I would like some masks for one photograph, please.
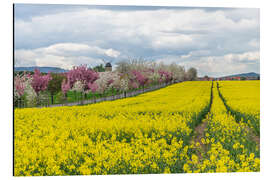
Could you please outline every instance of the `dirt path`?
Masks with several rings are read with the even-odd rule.
[[[254,134],[252,130],[248,127],[247,128],[248,133],[249,131],[249,135],[251,140],[256,143],[257,146],[260,150],[260,137]]]
[[[207,114],[202,121],[202,122],[195,127],[193,136],[192,137],[189,144],[192,144],[193,141],[196,147],[197,147],[197,155],[199,159],[199,160],[203,159],[203,153],[204,155],[207,151],[207,148],[205,144],[202,143],[201,139],[206,137],[204,135],[205,130],[207,127],[208,119],[210,118],[209,116],[209,112],[211,112],[211,108],[213,99],[213,83],[212,81],[211,92],[210,107],[208,112],[207,113]],[[199,142],[200,145],[198,147],[196,146]]]
[[[198,148],[197,155],[200,160],[203,158],[203,152],[204,154],[207,150],[206,147],[201,141],[202,138],[204,138],[204,130],[206,129],[207,125],[207,119],[204,119],[203,122],[198,125],[194,130],[194,134],[190,142],[190,145],[193,141],[196,147],[197,142],[198,144],[199,142],[200,146],[196,148]]]

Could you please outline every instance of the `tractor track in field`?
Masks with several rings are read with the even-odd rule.
[[[211,93],[210,106],[209,110],[205,116],[199,124],[194,128],[193,135],[189,143],[190,144],[192,144],[193,141],[196,146],[197,143],[201,144],[197,147],[198,151],[196,151],[196,155],[198,156],[199,160],[202,160],[203,156],[207,151],[207,146],[200,141],[202,140],[200,139],[205,138],[204,132],[205,134],[205,130],[207,127],[208,121],[211,117],[211,110],[213,98],[213,84],[212,82]],[[254,142],[255,142],[258,148],[260,148],[260,137],[255,134],[254,133],[248,126],[246,128],[249,133],[250,139]],[[217,84],[216,89],[217,87],[218,93],[218,99],[219,97],[222,101],[225,107],[226,107],[227,113],[229,113],[234,116],[233,114],[228,107],[228,106],[224,101],[224,99],[220,91],[218,82],[216,82]],[[238,122],[237,119],[236,121]]]
[[[194,142],[196,146],[197,142],[198,143],[200,144],[199,148],[203,150],[203,152],[199,151],[197,151],[197,155],[199,159],[202,159],[203,157],[202,153],[207,151],[205,150],[207,150],[205,145],[201,142],[201,139],[204,138],[204,130],[206,129],[207,125],[207,119],[203,119],[205,120],[197,126],[194,130],[194,135],[190,142],[191,145],[191,142]]]
[[[235,116],[235,112],[233,112],[227,104],[225,100],[220,91],[220,87],[218,82],[216,82],[217,84],[217,88],[219,96],[223,103],[226,108],[227,112],[234,116],[235,119],[238,124],[240,120],[241,119],[239,119]],[[260,147],[260,137],[256,135],[253,131],[253,129],[252,131],[248,125],[247,125],[246,129],[249,133],[250,139],[254,142],[255,142],[258,147],[259,149]]]
[[[207,112],[203,118],[202,119],[200,123],[194,128],[193,135],[189,143],[190,144],[192,144],[193,141],[195,144],[195,146],[198,142],[200,144],[198,148],[198,151],[196,151],[196,155],[198,156],[199,160],[203,159],[203,154],[207,152],[207,148],[205,144],[202,143],[201,139],[205,137],[204,134],[204,132],[207,126],[209,117],[209,112],[211,112],[211,110],[213,99],[213,81],[212,81],[210,97],[209,108]],[[201,149],[202,151],[199,150]]]

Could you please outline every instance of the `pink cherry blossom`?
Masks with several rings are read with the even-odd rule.
[[[93,83],[89,83],[88,86],[92,93],[95,93],[97,91],[98,87],[98,86],[95,82]]]
[[[65,80],[67,79],[64,79],[63,83],[62,81],[61,87],[63,94],[66,94],[69,89],[70,91],[70,83]]]
[[[79,81],[83,83],[84,87],[84,91],[89,90],[88,84],[91,83],[92,83],[98,79],[98,73],[92,70],[85,65],[80,65],[82,66],[72,67],[74,68],[66,73],[67,81],[69,84],[70,88],[72,88],[75,83],[75,82]]]
[[[35,69],[34,74],[32,77],[32,81],[31,84],[36,93],[39,94],[40,91],[45,91],[43,90],[47,89],[48,83],[51,79],[50,73],[49,73],[46,75],[42,75],[38,69]]]

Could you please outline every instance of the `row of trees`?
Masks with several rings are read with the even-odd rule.
[[[130,60],[128,61],[124,61],[118,62],[115,71],[103,72],[98,72],[99,70],[103,71],[102,66],[98,69],[94,69],[89,68],[85,65],[74,67],[67,72],[58,74],[56,73],[41,74],[39,70],[36,69],[32,75],[27,73],[20,75],[16,75],[14,79],[14,94],[15,100],[24,97],[28,103],[32,103],[37,102],[42,96],[43,92],[49,93],[51,97],[51,101],[53,104],[53,96],[61,92],[64,98],[67,98],[67,92],[72,91],[79,92],[83,95],[93,93],[103,94],[108,91],[119,92],[124,92],[140,88],[144,89],[145,87],[158,84],[164,83],[179,82],[187,80],[195,80],[197,77],[197,70],[194,68],[190,68],[187,72],[183,67],[176,64],[172,64],[168,65],[139,60]]]

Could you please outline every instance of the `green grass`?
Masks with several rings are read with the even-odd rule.
[[[90,92],[84,95],[84,99],[82,93],[73,91],[68,91],[65,100],[64,96],[62,92],[59,92],[55,95],[53,95],[53,103],[52,102],[50,93],[47,91],[42,92],[39,94],[44,96],[44,95],[48,96],[50,104],[58,104],[77,102],[81,101],[82,99],[87,100],[94,99],[94,98],[98,99],[99,98],[122,94],[124,92],[120,92],[114,89],[111,89],[102,94],[98,93],[94,93]],[[142,87],[139,87],[139,88],[126,91],[126,93],[127,93],[143,89]],[[27,104],[28,104],[25,94],[22,98],[23,101]],[[46,102],[41,101],[40,104],[43,105],[47,104],[48,103],[47,99]],[[147,85],[149,86],[145,86],[144,89],[145,89],[150,87],[154,85]],[[18,102],[14,102],[14,107],[17,107]],[[27,106],[28,108],[28,105]]]

